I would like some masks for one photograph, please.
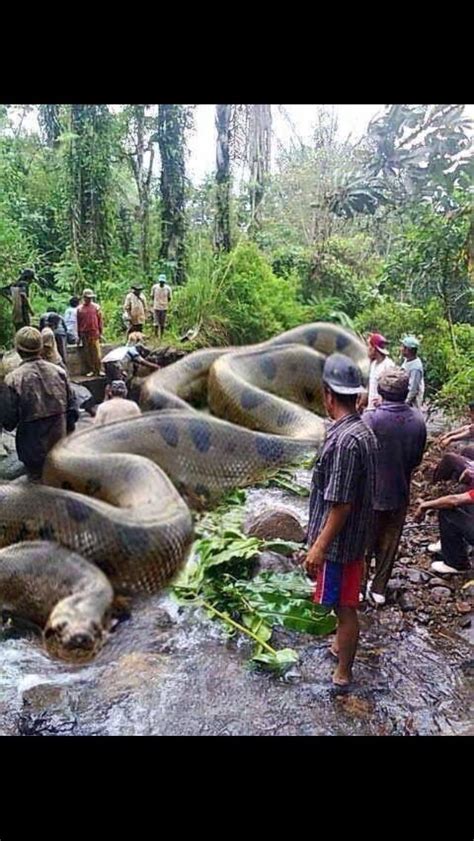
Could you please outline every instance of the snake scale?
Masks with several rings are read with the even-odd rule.
[[[77,432],[58,443],[48,455],[41,485],[12,483],[0,485],[0,608],[28,619],[42,627],[47,651],[75,662],[91,658],[104,642],[113,595],[152,593],[167,585],[185,561],[193,540],[193,522],[190,510],[212,506],[225,491],[257,481],[268,471],[322,445],[324,433],[321,372],[327,355],[337,351],[349,355],[367,377],[368,363],[364,345],[356,336],[335,325],[318,323],[303,325],[255,346],[199,350],[146,378],[142,387],[140,400],[143,416]],[[207,402],[212,416],[191,406]]]

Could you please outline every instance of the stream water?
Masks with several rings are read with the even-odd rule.
[[[448,633],[434,634],[386,611],[361,613],[362,634],[355,673],[356,682],[352,694],[334,697],[329,679],[334,666],[327,652],[328,640],[289,632],[275,632],[276,645],[297,648],[301,661],[283,678],[249,670],[245,664],[250,651],[246,641],[227,639],[220,626],[195,609],[179,607],[168,594],[136,601],[130,618],[118,625],[94,663],[78,668],[51,659],[43,652],[39,638],[5,629],[0,635],[0,735],[409,735],[470,733],[469,688],[469,648],[466,640]],[[247,511],[271,510],[283,504],[305,521],[308,501],[274,488],[248,490]],[[302,484],[309,484],[309,471],[299,470],[296,479]]]

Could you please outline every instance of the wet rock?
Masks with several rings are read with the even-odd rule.
[[[303,542],[305,538],[305,532],[301,524],[295,515],[290,511],[284,508],[280,508],[272,511],[268,511],[249,517],[244,526],[245,533],[263,539],[279,539],[299,542]]]
[[[69,691],[64,687],[51,684],[40,684],[25,690],[22,694],[23,707],[17,721],[17,731],[19,735],[64,735],[71,734],[75,731],[78,719],[71,708],[71,700]]]
[[[460,619],[458,624],[461,629],[471,628],[472,620],[471,616],[464,616]]]
[[[387,590],[390,591],[396,591],[401,589],[405,586],[405,582],[400,578],[393,578],[388,582],[387,586]]]
[[[446,580],[438,577],[432,577],[428,583],[430,588],[441,587],[445,589],[450,589],[453,585],[448,583]]]
[[[417,621],[424,625],[428,624],[429,619],[429,615],[426,613],[420,612],[422,613],[417,613],[416,616]]]
[[[411,593],[407,592],[403,592],[398,599],[398,603],[400,607],[403,612],[407,612],[416,610],[419,606],[419,601]]]
[[[469,581],[468,583],[461,588],[462,593],[463,597],[468,598],[474,598],[474,581]]]
[[[472,610],[472,606],[470,602],[462,601],[460,602],[456,602],[456,609],[458,613],[463,614],[469,614]]]
[[[156,609],[154,618],[155,624],[158,628],[168,628],[175,624],[176,624],[176,619],[170,615],[170,614],[166,609],[161,607]]]
[[[448,587],[442,586],[436,586],[431,589],[431,595],[437,603],[441,603],[445,601],[451,596],[451,591]]]
[[[263,571],[269,571],[283,573],[291,571],[295,569],[295,564],[291,559],[277,553],[269,551],[264,551],[258,555],[258,557],[254,569],[255,574],[258,574]]]
[[[416,584],[420,584],[425,582],[429,580],[429,576],[428,574],[417,569],[413,568],[414,569],[408,569],[406,572],[407,577],[411,583]]]

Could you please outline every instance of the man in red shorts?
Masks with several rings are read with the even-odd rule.
[[[357,610],[365,556],[372,528],[375,481],[375,460],[377,442],[374,434],[362,420],[356,410],[356,399],[363,390],[359,368],[348,356],[336,353],[326,359],[323,374],[324,401],[327,412],[334,422],[329,431],[319,459],[313,471],[309,513],[308,542],[309,548],[305,563],[306,570],[311,577],[316,577],[315,602],[334,610],[338,619],[336,639],[331,651],[339,661],[333,676],[333,683],[337,686],[348,687],[352,680],[352,667],[357,648],[359,633]]]

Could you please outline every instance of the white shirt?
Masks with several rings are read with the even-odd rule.
[[[136,359],[140,355],[138,351],[135,346],[131,345],[121,346],[112,350],[104,357],[102,361],[104,363],[124,361],[127,357],[131,360]]]
[[[78,341],[77,316],[77,307],[69,307],[65,310],[64,317],[64,321],[66,325],[67,332],[73,336]]]
[[[154,309],[162,310],[166,310],[171,299],[172,295],[171,289],[166,283],[162,288],[159,284],[155,284],[152,288],[153,304]]]
[[[373,359],[370,366],[369,380],[368,401],[367,409],[375,409],[376,405],[374,401],[379,397],[378,386],[378,382],[383,373],[394,366],[393,362],[387,355],[380,363]]]
[[[409,376],[409,390],[406,402],[420,408],[423,402],[425,387],[423,365],[419,357],[410,360],[404,359],[401,367]]]
[[[131,417],[136,417],[141,415],[141,410],[135,402],[121,397],[114,397],[100,404],[95,415],[94,422],[97,425],[102,425],[120,420],[124,420]]]

